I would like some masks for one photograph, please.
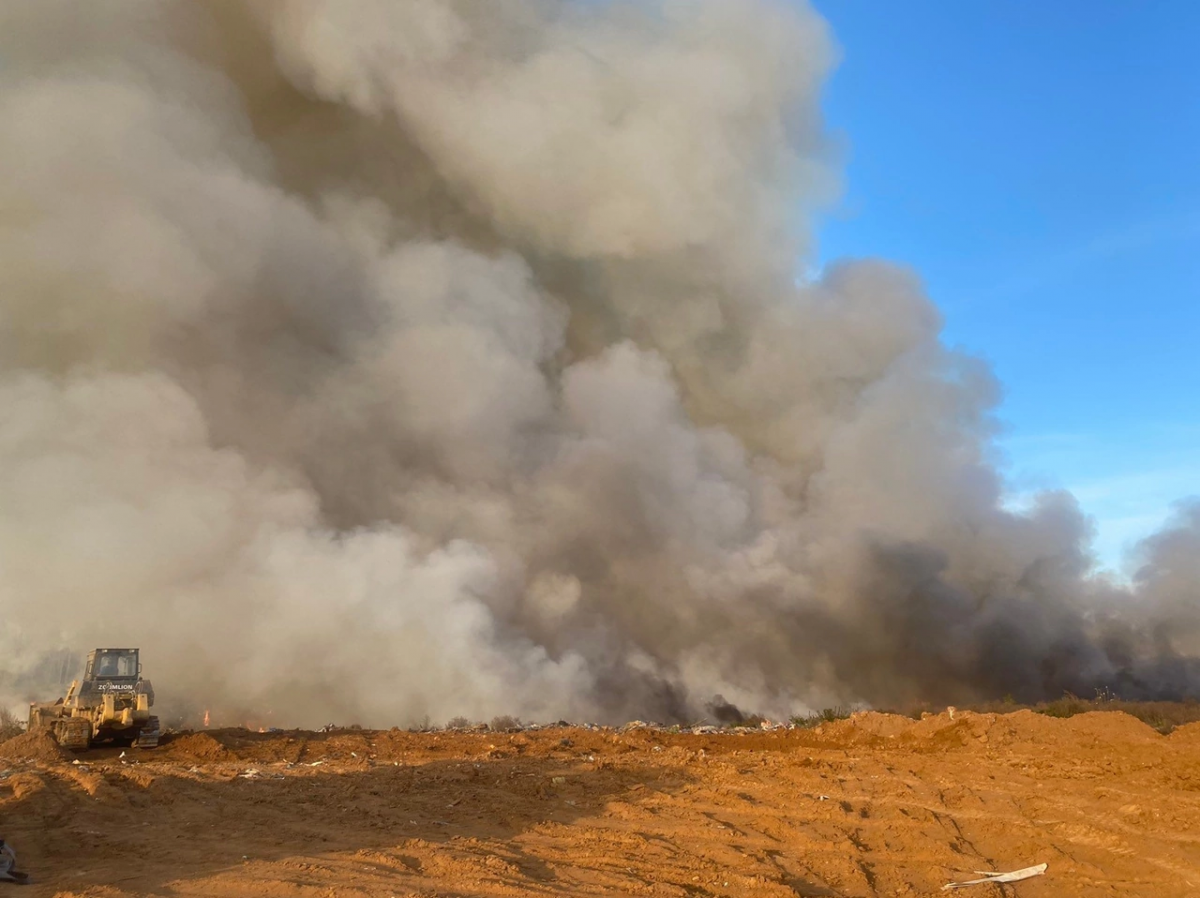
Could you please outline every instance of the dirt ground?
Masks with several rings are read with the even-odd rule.
[[[36,878],[32,886],[0,886],[22,896],[383,896],[651,895],[674,896],[925,896],[978,870],[1010,870],[1046,862],[1047,875],[1009,886],[982,885],[957,893],[967,896],[1179,896],[1200,894],[1200,723],[1162,735],[1124,713],[1091,713],[1060,721],[1024,711],[1012,714],[943,714],[921,720],[872,713],[815,728],[732,734],[674,734],[652,729],[551,728],[513,733],[297,732],[262,734],[230,729],[179,736],[153,751],[93,750],[77,759],[30,735],[0,745],[0,833],[16,846],[22,866]]]

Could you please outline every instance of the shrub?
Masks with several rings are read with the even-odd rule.
[[[0,708],[0,743],[25,733],[25,725],[13,714],[7,708]]]

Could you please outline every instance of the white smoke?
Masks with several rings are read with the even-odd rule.
[[[1088,525],[1069,495],[1047,495],[1025,516],[1003,510],[990,442],[997,389],[984,365],[939,343],[939,318],[913,274],[879,262],[846,262],[799,288],[810,216],[837,188],[818,113],[821,85],[835,55],[824,24],[810,9],[766,0],[664,0],[636,5],[532,0],[288,0],[266,5],[170,0],[141,4],[14,0],[0,9],[0,486],[0,691],[13,699],[51,651],[136,644],[164,702],[311,725],[333,719],[388,725],[425,718],[690,716],[718,693],[740,706],[780,714],[828,701],[1047,695],[1105,685],[1134,695],[1191,693],[1197,684],[1196,509],[1146,544],[1146,565],[1132,592],[1089,577]]]

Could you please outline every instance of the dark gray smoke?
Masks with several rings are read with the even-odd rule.
[[[808,221],[838,187],[819,116],[819,91],[835,55],[824,23],[809,9],[767,0],[658,0],[633,4],[539,0],[291,0],[269,3],[8,1],[0,9],[0,680],[12,701],[28,697],[20,679],[58,649],[137,643],[164,700],[307,725],[335,719],[387,725],[422,718],[699,716],[710,700],[776,715],[841,701],[944,701],[1008,694],[1025,699],[1108,686],[1131,695],[1175,696],[1197,691],[1200,507],[1184,507],[1176,524],[1143,545],[1144,567],[1131,589],[1092,577],[1088,524],[1070,495],[1048,494],[1026,515],[1004,510],[992,443],[997,388],[985,366],[939,342],[939,318],[912,273],[877,261],[846,262],[797,287],[809,246]]]

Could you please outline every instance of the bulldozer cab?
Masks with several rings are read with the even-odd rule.
[[[89,654],[84,676],[85,681],[120,679],[136,680],[140,672],[138,649],[97,649]]]

